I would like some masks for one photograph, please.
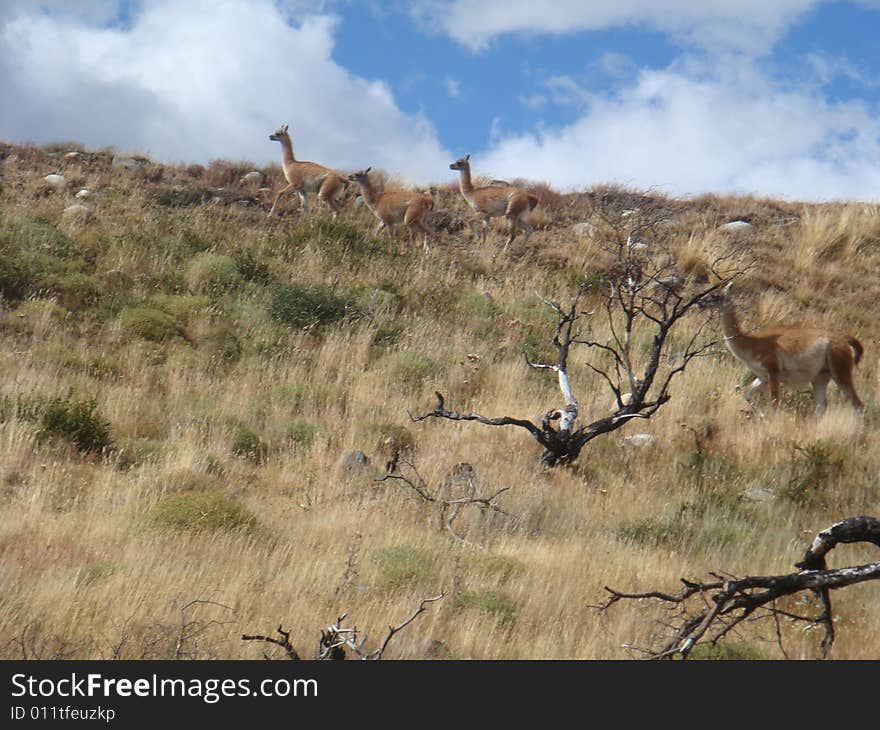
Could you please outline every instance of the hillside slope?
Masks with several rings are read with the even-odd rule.
[[[447,592],[389,648],[389,657],[486,658],[624,658],[623,644],[646,645],[657,630],[649,607],[625,606],[601,617],[593,609],[607,585],[624,590],[675,589],[680,579],[722,569],[738,575],[789,572],[814,532],[847,515],[880,515],[877,342],[880,281],[880,205],[812,204],[709,196],[681,201],[609,187],[563,195],[540,183],[533,238],[503,253],[499,227],[483,249],[452,177],[434,192],[438,235],[429,252],[371,236],[373,217],[352,200],[336,222],[314,207],[304,216],[289,199],[280,218],[267,219],[272,193],[240,181],[251,165],[216,161],[209,166],[114,165],[112,150],[65,156],[70,144],[43,148],[0,145],[0,511],[0,654],[5,658],[259,658],[265,647],[241,642],[240,635],[290,628],[293,646],[312,648],[319,629],[342,613],[375,636],[409,614],[422,597]],[[825,419],[813,419],[811,395],[785,391],[781,409],[762,421],[746,408],[737,389],[751,378],[721,347],[694,361],[674,383],[671,400],[654,416],[591,443],[573,468],[541,469],[538,445],[522,432],[467,423],[411,422],[407,413],[431,410],[438,389],[452,408],[532,418],[560,404],[552,374],[527,369],[522,356],[548,357],[556,319],[541,297],[566,300],[583,280],[600,283],[609,263],[601,245],[611,220],[621,222],[646,210],[663,211],[665,246],[687,284],[712,280],[711,261],[730,253],[755,264],[736,284],[744,325],[801,320],[857,335],[867,350],[855,380],[867,410],[856,417],[832,385]],[[880,586],[869,584],[843,590],[837,597],[836,658],[879,658]],[[497,493],[496,510],[462,509],[450,533],[437,510],[399,480],[377,481],[395,451],[433,488],[461,495],[461,461],[471,465],[479,495]],[[607,415],[614,399],[582,348],[571,355],[571,379],[587,419]],[[779,657],[773,626],[730,638],[734,654]],[[818,637],[783,625],[784,646],[791,657],[814,657]],[[835,564],[876,559],[867,549],[840,547]],[[84,187],[93,209],[64,213]],[[339,463],[353,449],[366,452],[366,468]],[[640,449],[623,438],[649,432],[655,441]],[[281,172],[270,166],[264,185],[277,191]],[[733,219],[752,224],[734,234],[718,228]],[[694,313],[683,328],[690,332],[709,314]],[[588,294],[587,308],[601,301],[598,283]],[[63,187],[45,182],[49,173],[63,173]],[[597,318],[593,335],[608,335]]]

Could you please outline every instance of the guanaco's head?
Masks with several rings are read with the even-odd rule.
[[[363,170],[351,173],[348,177],[348,180],[357,184],[362,185],[366,185],[368,181],[368,175],[372,168],[371,166]]]
[[[469,169],[469,161],[470,155],[469,153],[464,156],[453,162],[449,166],[451,170],[460,170]]]
[[[270,134],[269,139],[273,141],[281,141],[283,138],[288,136],[288,125],[285,124],[278,128],[274,133]]]
[[[726,286],[707,295],[697,302],[698,309],[705,309],[709,308],[716,309],[720,311],[729,306],[732,301],[731,291],[733,282],[731,281]]]

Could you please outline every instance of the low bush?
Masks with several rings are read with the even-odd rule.
[[[53,435],[60,436],[72,442],[81,453],[101,453],[113,447],[109,423],[98,414],[96,400],[76,400],[68,396],[67,398],[56,398],[49,402],[42,416],[40,434],[42,438]]]
[[[155,342],[159,342],[181,334],[181,330],[176,319],[168,313],[149,307],[124,308],[120,313],[122,329],[127,334]]]
[[[400,545],[381,549],[373,554],[372,559],[378,570],[378,581],[381,586],[387,588],[398,588],[411,585],[423,585],[437,579],[436,561],[434,555],[425,549],[406,545]]]
[[[256,517],[242,505],[219,490],[214,489],[207,491],[189,491],[176,493],[166,497],[156,504],[151,513],[153,523],[158,526],[180,530],[203,531],[250,531],[255,525]]]
[[[203,252],[193,259],[187,271],[187,283],[191,292],[213,295],[218,295],[236,288],[241,284],[242,278],[235,261],[232,257],[208,252]]]
[[[268,445],[254,431],[247,427],[240,425],[235,428],[233,432],[230,447],[233,454],[250,460],[258,464],[265,462],[268,457],[270,449]]]
[[[308,329],[328,325],[355,314],[356,310],[351,299],[339,296],[330,288],[315,284],[309,285],[296,283],[276,286],[269,308],[270,316],[294,329]]]

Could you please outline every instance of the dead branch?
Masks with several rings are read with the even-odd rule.
[[[511,487],[503,487],[488,495],[479,495],[476,491],[476,483],[472,467],[467,464],[463,465],[470,471],[464,480],[467,496],[454,498],[441,496],[441,488],[432,488],[419,473],[414,464],[409,460],[401,459],[400,463],[406,466],[412,473],[412,478],[400,472],[387,474],[374,480],[380,482],[391,480],[400,482],[425,502],[438,506],[441,528],[447,530],[457,541],[483,549],[484,538],[479,544],[474,545],[456,532],[453,524],[464,508],[470,505],[476,505],[485,516],[489,510],[514,519],[518,519],[495,504],[495,500]]]
[[[343,627],[343,622],[347,617],[347,613],[343,613],[336,621],[320,632],[318,644],[312,658],[317,661],[336,660],[346,660],[348,652],[361,660],[380,660],[394,636],[414,622],[417,617],[427,609],[428,604],[438,601],[446,595],[444,590],[438,595],[422,599],[419,605],[409,617],[399,624],[389,627],[388,633],[376,649],[368,651],[364,648],[368,635],[361,637],[356,627]],[[279,625],[277,632],[281,637],[280,639],[263,635],[242,635],[242,641],[259,641],[271,643],[280,646],[284,649],[288,659],[300,661],[301,657],[289,641],[289,633]]]
[[[280,639],[262,635],[248,635],[246,634],[241,637],[243,641],[261,641],[276,644],[284,649],[289,659],[299,661],[301,658],[294,648],[290,643],[289,639],[290,633],[284,630],[280,624],[276,630],[281,637]]]
[[[507,415],[492,417],[474,411],[467,413],[447,407],[444,396],[438,391],[435,409],[419,414],[408,413],[413,423],[433,418],[457,421],[473,421],[489,426],[511,426],[526,430],[542,446],[541,462],[547,466],[572,463],[590,440],[618,429],[634,418],[649,419],[671,398],[671,386],[692,360],[708,353],[717,343],[707,335],[708,318],[698,325],[684,341],[677,341],[682,321],[731,279],[741,275],[755,264],[742,262],[742,253],[724,252],[705,265],[718,278],[711,284],[706,273],[686,279],[678,266],[668,242],[670,209],[660,201],[643,195],[638,209],[620,210],[617,201],[603,201],[597,213],[607,225],[599,247],[612,258],[609,267],[592,277],[587,276],[566,305],[538,295],[558,318],[552,338],[557,358],[551,362],[524,361],[530,369],[555,372],[562,397],[561,405],[547,410],[539,422]],[[617,408],[613,415],[584,424],[579,422],[582,413],[569,372],[569,356],[573,347],[586,348],[590,356],[585,365],[612,391]],[[594,316],[607,323],[608,335],[600,340],[590,331]],[[589,295],[591,310],[581,307]]]
[[[686,659],[695,646],[701,642],[714,645],[746,621],[773,619],[778,643],[784,655],[778,624],[780,618],[823,628],[822,657],[827,657],[834,640],[833,620],[830,591],[880,578],[880,562],[827,570],[825,557],[837,545],[843,543],[865,542],[880,546],[880,520],[867,516],[847,518],[817,533],[803,560],[795,564],[799,572],[772,576],[746,576],[742,578],[712,574],[715,580],[699,582],[682,579],[683,589],[678,593],[659,592],[625,593],[604,587],[611,597],[597,607],[602,613],[621,600],[654,599],[677,609],[679,613],[669,626],[671,633],[658,647],[647,651],[648,658],[661,659],[678,657]],[[816,616],[804,616],[777,608],[776,601],[803,592],[810,591],[818,596],[822,605],[821,610]]]

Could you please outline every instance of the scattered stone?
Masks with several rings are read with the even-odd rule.
[[[620,395],[621,402],[624,407],[630,405],[633,400],[633,396],[631,392],[627,392]],[[619,407],[615,398],[610,409],[610,412],[615,413],[618,411]]]
[[[753,231],[753,225],[747,221],[739,220],[732,221],[719,226],[719,230],[734,233],[747,233]]]
[[[83,156],[79,151],[71,151],[63,154],[63,159],[69,161],[73,161],[77,160]]]
[[[369,457],[361,450],[353,450],[345,453],[341,459],[339,465],[339,473],[342,478],[349,479],[354,477],[362,473],[369,467],[370,461]]]
[[[574,233],[579,236],[584,237],[589,237],[593,235],[595,231],[595,227],[592,223],[588,222],[583,222],[574,224],[573,229]]]
[[[86,200],[94,194],[87,189],[84,188],[76,193],[75,198],[82,200]]]
[[[148,158],[138,155],[129,155],[115,154],[112,160],[112,167],[119,167],[131,171],[139,170],[146,166],[149,162]]]
[[[742,494],[743,499],[755,502],[765,502],[774,500],[776,496],[774,490],[767,488],[753,488],[745,491]]]
[[[83,224],[88,222],[94,218],[94,212],[92,207],[80,203],[71,205],[65,208],[62,214],[62,221],[66,223],[79,223]]]
[[[672,291],[679,291],[684,285],[684,280],[676,275],[668,275],[670,276],[660,277],[655,280],[657,284]]]
[[[67,181],[63,175],[53,173],[45,176],[44,179],[45,182],[52,187],[57,188],[61,188],[65,186]]]
[[[628,445],[636,447],[643,447],[652,445],[656,442],[656,438],[653,434],[645,433],[640,433],[624,437],[623,442]]]
[[[250,171],[241,178],[240,183],[247,186],[259,188],[263,182],[263,174],[258,171]]]

